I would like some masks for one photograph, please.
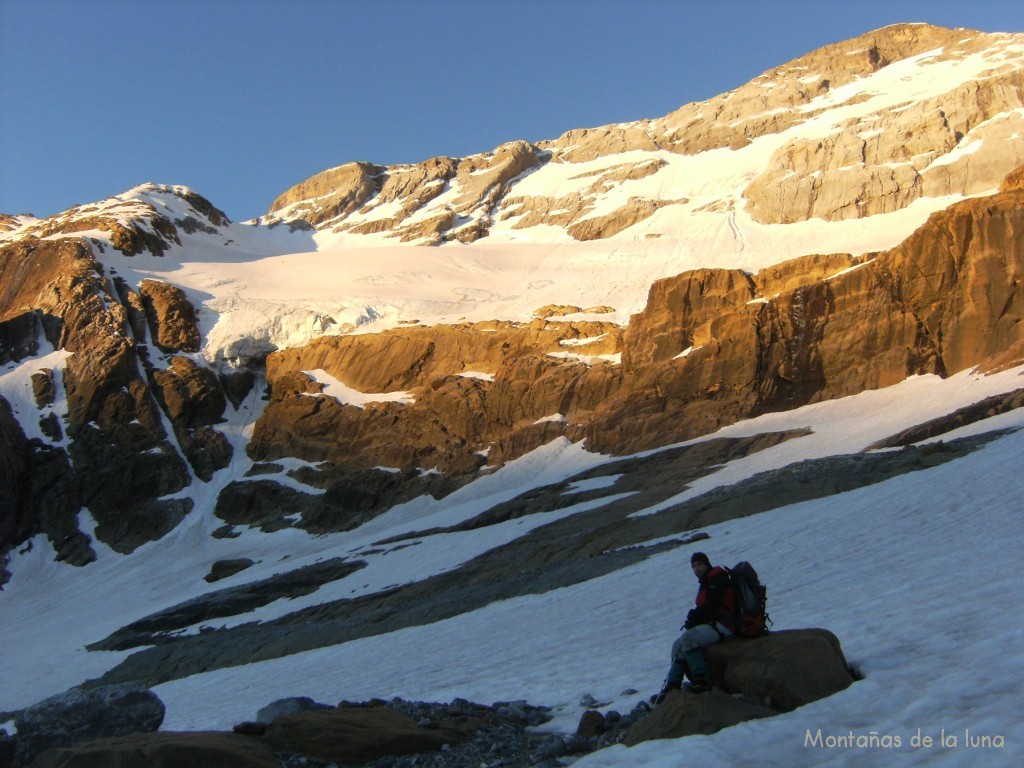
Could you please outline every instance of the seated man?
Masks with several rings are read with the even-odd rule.
[[[701,584],[695,601],[696,607],[689,611],[684,627],[685,631],[674,643],[672,649],[672,662],[665,685],[657,699],[660,704],[668,690],[681,688],[685,676],[691,681],[688,687],[692,692],[702,692],[709,688],[707,665],[703,648],[734,635],[736,631],[736,598],[728,570],[720,566],[712,567],[706,554],[697,551],[691,558],[691,568]]]

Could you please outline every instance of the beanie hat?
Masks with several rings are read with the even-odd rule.
[[[708,557],[705,553],[701,552],[694,552],[691,557],[691,565],[697,562],[702,562],[709,568],[712,566]]]

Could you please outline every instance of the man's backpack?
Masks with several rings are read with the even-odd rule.
[[[757,637],[768,633],[768,627],[772,622],[766,611],[766,587],[761,583],[755,570],[748,561],[740,561],[729,571],[731,582],[735,593],[738,623],[738,635],[748,637]]]

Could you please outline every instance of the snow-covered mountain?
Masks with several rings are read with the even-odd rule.
[[[755,560],[772,586],[773,616],[785,625],[828,625],[866,678],[844,693],[781,718],[732,728],[728,736],[595,754],[584,765],[669,765],[682,750],[712,751],[731,765],[769,749],[795,765],[876,760],[878,754],[823,754],[804,748],[804,728],[890,732],[971,728],[1005,736],[1001,759],[1022,750],[1011,681],[1021,624],[997,610],[978,617],[958,581],[961,570],[996,563],[981,592],[1010,595],[1022,585],[1009,564],[1021,484],[1012,466],[1019,443],[1024,248],[1024,37],[900,24],[810,53],[726,94],[656,119],[570,132],[551,142],[514,142],[480,155],[387,167],[361,162],[334,167],[284,192],[262,218],[238,224],[190,188],[151,184],[47,218],[0,217],[0,486],[7,489],[0,510],[0,711],[18,708],[91,678],[156,685],[175,728],[228,727],[279,696],[526,699],[558,708],[554,728],[573,729],[583,691],[628,707],[621,690],[655,688],[690,588],[683,564],[694,530],[717,561]],[[904,754],[907,760],[968,763],[965,751]],[[905,622],[909,589],[928,616]]]

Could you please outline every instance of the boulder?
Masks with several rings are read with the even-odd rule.
[[[630,725],[623,742],[629,746],[652,739],[675,738],[696,734],[710,734],[748,720],[772,716],[839,692],[854,682],[836,635],[824,629],[781,630],[756,639],[739,638],[716,644],[706,650],[712,690],[699,694],[684,691],[672,691],[648,714]]]
[[[164,705],[155,694],[148,690],[125,686],[107,686],[93,689],[74,689],[42,701],[15,714],[14,720],[17,731],[17,753],[23,765],[29,765],[35,757],[46,750],[73,747],[101,739],[157,731],[164,718]]]
[[[739,638],[711,646],[707,652],[710,677],[713,686],[763,702],[776,711],[786,712],[808,703],[831,695],[847,688],[854,680],[836,636],[826,629],[798,629],[778,631],[756,639]]]
[[[676,738],[697,734],[711,734],[730,726],[752,719],[767,717],[777,714],[774,710],[718,690],[712,690],[702,694],[696,694],[683,691],[671,691],[653,711],[630,728],[623,741],[628,747],[653,739]]]
[[[303,712],[328,710],[334,708],[330,705],[319,703],[308,697],[291,697],[277,700],[260,709],[257,715],[257,723],[270,724],[281,717]]]
[[[204,579],[207,583],[212,583],[236,574],[252,566],[255,562],[248,558],[234,558],[215,561],[211,566],[211,570]]]
[[[342,705],[336,709],[304,712],[280,717],[270,724],[263,740],[279,752],[294,752],[344,764],[361,764],[385,756],[409,755],[438,750],[444,745],[454,743],[468,737],[469,733],[446,725],[429,729],[420,726],[412,719],[383,706]]]
[[[232,733],[214,732],[162,732],[136,735],[120,738],[102,740],[73,748],[51,749],[41,754],[32,764],[32,768],[93,768],[98,765],[107,768],[207,768],[275,768],[279,765],[270,746],[257,739]]]
[[[577,727],[576,736],[586,738],[592,738],[600,735],[606,731],[605,717],[598,710],[587,710],[582,716]]]

